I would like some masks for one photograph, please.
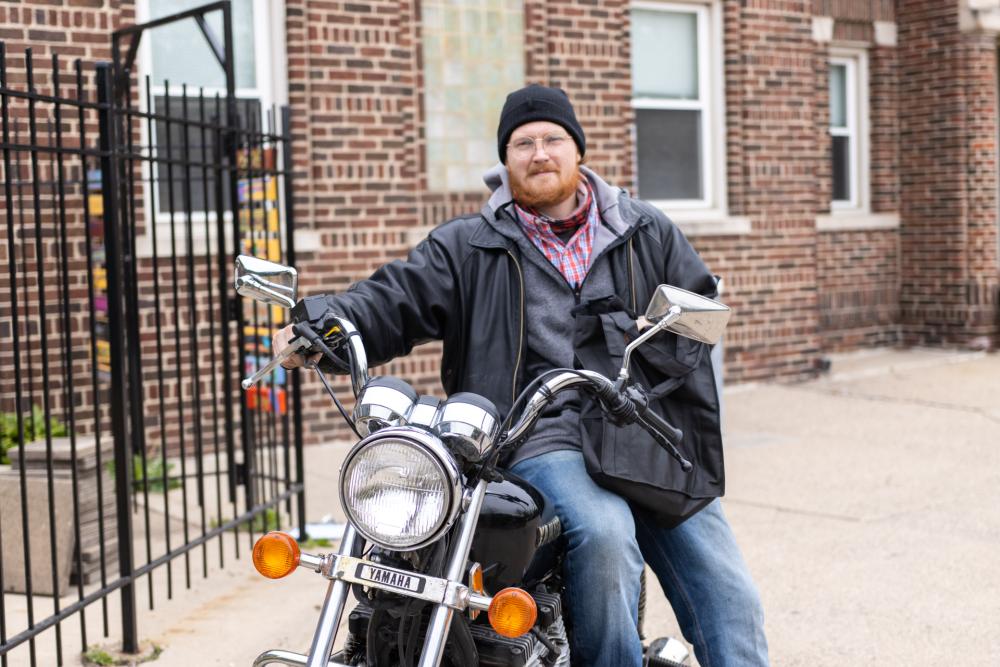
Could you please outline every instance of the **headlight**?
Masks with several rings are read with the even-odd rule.
[[[434,541],[450,527],[458,513],[461,499],[461,479],[455,461],[438,439],[426,433],[408,427],[384,429],[361,441],[349,452],[342,469],[340,480],[340,495],[342,504],[352,523],[364,537],[386,548],[403,551],[417,549]]]

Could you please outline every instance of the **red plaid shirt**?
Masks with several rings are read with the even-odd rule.
[[[515,208],[520,224],[526,235],[564,277],[571,286],[578,288],[582,283],[589,269],[593,244],[600,221],[595,200],[590,184],[586,178],[581,178],[577,199],[583,202],[568,218],[561,220],[554,220],[531,209],[523,209],[515,203]],[[576,229],[575,233],[565,244],[556,234]]]

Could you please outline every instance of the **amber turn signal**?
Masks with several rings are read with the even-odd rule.
[[[510,638],[516,638],[528,632],[534,625],[537,618],[537,608],[534,600],[526,591],[516,588],[507,588],[502,590],[494,596],[488,610],[488,617],[491,625],[498,634]]]
[[[254,565],[258,572],[268,578],[277,579],[288,575],[298,566],[300,558],[300,550],[296,541],[288,534],[277,531],[272,531],[258,539],[254,546],[252,556]]]
[[[483,569],[479,563],[473,563],[468,572],[468,583],[470,591],[478,595],[485,596]],[[469,616],[472,620],[476,620],[481,612],[470,607],[469,610]]]

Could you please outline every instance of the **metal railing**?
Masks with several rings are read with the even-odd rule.
[[[67,646],[86,648],[97,636],[121,638],[124,651],[137,651],[137,583],[150,609],[161,595],[174,596],[174,567],[182,561],[185,586],[251,548],[255,534],[294,518],[304,528],[302,445],[298,379],[278,373],[254,395],[239,390],[239,376],[269,354],[269,336],[283,315],[266,308],[241,304],[230,290],[232,260],[239,251],[293,264],[289,122],[287,110],[263,111],[258,103],[166,83],[158,96],[148,80],[136,87],[128,67],[100,64],[90,72],[77,60],[68,71],[56,55],[40,77],[29,49],[23,60],[9,56],[0,42],[0,257],[8,266],[0,275],[0,370],[9,381],[0,386],[0,432],[12,465],[0,473],[0,664],[65,664]],[[79,642],[64,635],[65,624],[79,622]],[[114,592],[120,592],[120,614],[108,604]],[[230,12],[227,1],[201,9]],[[86,617],[99,607],[100,624]],[[142,34],[127,28],[122,37]]]

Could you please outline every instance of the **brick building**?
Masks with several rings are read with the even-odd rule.
[[[477,176],[495,162],[495,125],[505,92],[531,81],[560,86],[569,93],[588,136],[587,163],[609,180],[657,203],[682,227],[714,272],[725,278],[725,300],[737,311],[726,337],[726,377],[731,381],[808,377],[829,352],[881,345],[914,344],[991,347],[1000,342],[1000,270],[997,183],[997,64],[1000,0],[576,0],[356,1],[346,0],[233,0],[239,96],[291,108],[297,178],[294,205],[302,293],[342,289],[382,262],[404,255],[430,227],[454,215],[478,209],[487,194]],[[110,57],[109,33],[115,28],[202,4],[191,0],[24,0],[0,4],[0,35],[12,53],[31,45],[37,58],[57,53],[93,62]],[[193,23],[151,33],[139,53],[139,75],[161,79],[219,88],[220,76]],[[392,367],[431,392],[437,384],[436,349],[430,344]],[[310,429],[317,438],[334,420],[324,420]],[[315,406],[327,409],[327,400],[313,393]]]

